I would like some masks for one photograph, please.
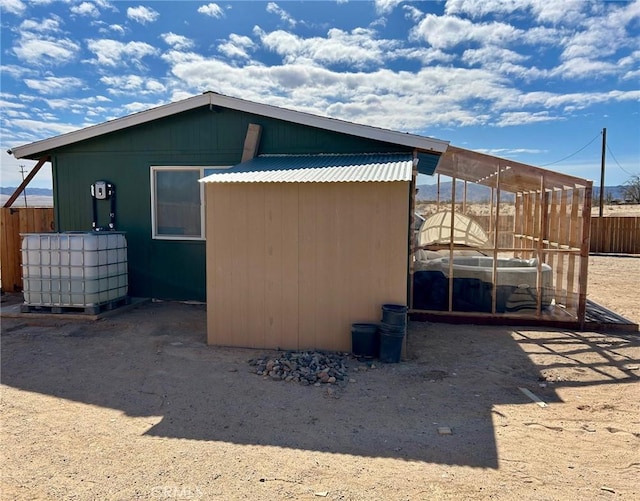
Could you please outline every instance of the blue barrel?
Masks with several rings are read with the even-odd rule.
[[[352,352],[354,356],[361,357],[374,358],[378,356],[379,348],[378,324],[370,323],[354,323],[351,328],[352,338]]]
[[[388,304],[384,304],[382,307],[382,323],[390,325],[396,325],[406,327],[407,323],[407,313],[408,309],[406,305]]]

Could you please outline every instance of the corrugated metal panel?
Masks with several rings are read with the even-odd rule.
[[[338,155],[334,154],[310,155],[268,155],[260,156],[229,169],[217,169],[205,170],[207,176],[199,181],[207,183],[249,183],[302,182],[326,183],[335,182],[379,182],[410,181],[412,177],[413,158],[411,154],[375,154]]]

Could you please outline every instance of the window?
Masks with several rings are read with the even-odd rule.
[[[203,187],[198,181],[204,175],[204,168],[198,167],[151,167],[152,235],[154,239],[195,240],[204,239],[204,200]]]

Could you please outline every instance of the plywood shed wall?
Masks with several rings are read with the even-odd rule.
[[[351,349],[351,324],[355,322],[378,322],[382,303],[407,303],[408,221],[409,182],[351,182],[347,183],[211,183],[206,185],[207,217],[207,272],[208,344],[276,349],[317,349],[347,351]]]

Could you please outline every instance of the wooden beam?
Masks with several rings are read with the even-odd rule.
[[[257,154],[259,146],[261,135],[262,126],[255,124],[249,124],[246,135],[244,145],[242,157],[241,162],[244,162],[253,159]]]
[[[503,192],[517,193],[527,191],[537,191],[539,187],[539,179],[543,174],[545,179],[545,189],[558,189],[578,187],[583,188],[587,185],[588,181],[583,179],[525,164],[452,146],[448,147],[446,153],[442,155],[435,172],[486,186],[496,186],[496,173],[495,169],[496,161],[501,165],[501,183]]]
[[[11,207],[14,202],[20,195],[29,183],[38,172],[44,163],[49,162],[51,157],[47,156],[39,159],[38,163],[34,167],[20,185],[6,202],[4,205],[5,208]]]
[[[582,329],[584,329],[586,318],[587,288],[588,276],[588,267],[590,244],[590,227],[592,200],[592,182],[590,182],[584,192],[582,219],[583,224],[580,258],[579,289],[578,319]]]
[[[414,258],[416,251],[415,247],[418,242],[416,240],[415,224],[416,218],[415,214],[416,210],[416,197],[418,170],[417,169],[417,150],[413,150],[413,158],[412,179],[410,184],[409,203],[409,235],[408,248],[409,246],[408,257],[409,262],[408,265],[409,272],[408,289],[408,302],[409,308],[413,308],[413,291],[414,289],[413,280],[415,268],[414,262]]]

